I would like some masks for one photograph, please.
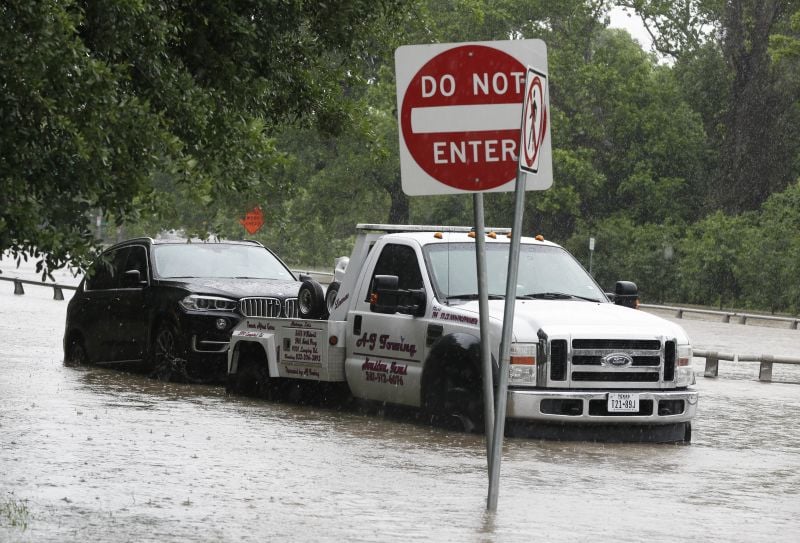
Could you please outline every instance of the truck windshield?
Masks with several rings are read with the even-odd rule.
[[[545,299],[551,300],[576,299],[606,302],[606,296],[579,263],[565,250],[559,247],[528,244],[520,244],[520,263],[516,293],[518,298]],[[462,299],[477,299],[477,279],[474,243],[444,243],[427,245],[424,250],[437,298],[442,301]],[[509,245],[488,243],[486,249],[487,283],[490,298],[504,297],[506,290]]]

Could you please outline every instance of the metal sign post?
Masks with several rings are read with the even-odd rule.
[[[473,195],[473,205],[476,239],[476,261],[479,299],[479,322],[481,339],[480,346],[480,353],[483,382],[485,430],[487,453],[487,461],[489,469],[491,469],[491,456],[494,427],[494,405],[493,382],[490,347],[488,299],[488,294],[485,249],[483,193],[479,191]]]
[[[515,195],[514,218],[509,254],[503,324],[500,348],[500,363],[495,412],[495,421],[491,452],[489,460],[490,470],[487,509],[494,512],[497,508],[501,459],[506,414],[510,359],[510,346],[512,341],[517,279],[519,267],[519,254],[527,177],[528,173],[535,175],[533,183],[529,184],[539,189],[547,189],[552,183],[552,177],[538,177],[541,165],[549,166],[550,154],[545,152],[545,161],[541,160],[545,143],[549,141],[549,123],[547,75],[528,66],[523,102],[519,144],[519,153]]]
[[[496,402],[494,432],[491,442],[492,448],[489,460],[490,467],[489,488],[487,503],[487,509],[494,512],[497,507],[499,484],[499,478],[505,423],[507,400],[508,379],[510,360],[510,345],[512,337],[514,312],[516,296],[516,288],[519,264],[519,252],[525,196],[524,186],[525,182],[525,174],[520,170],[517,176],[515,199],[514,220],[512,230],[505,300],[504,316],[500,348],[500,363]]]

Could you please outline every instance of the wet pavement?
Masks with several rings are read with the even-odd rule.
[[[757,363],[721,361],[719,379],[702,378],[703,360],[695,359],[701,397],[691,445],[618,444],[507,439],[504,448],[498,512],[485,513],[487,483],[485,449],[483,438],[371,415],[230,397],[219,387],[159,383],[141,376],[95,367],[73,369],[62,367],[61,339],[66,302],[52,301],[52,289],[26,286],[26,296],[14,296],[10,282],[0,284],[0,541],[497,541],[671,541],[688,538],[710,541],[799,541],[800,533],[800,368],[775,367],[776,384],[759,383]],[[697,349],[800,356],[800,331],[682,320]],[[20,506],[26,527],[12,526],[6,503]]]

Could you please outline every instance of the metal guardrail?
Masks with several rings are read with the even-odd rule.
[[[746,324],[750,321],[764,321],[783,322],[787,323],[790,329],[800,329],[800,317],[783,317],[731,311],[724,311],[674,306],[666,306],[650,304],[640,304],[640,308],[670,311],[675,311],[674,318],[683,318],[685,314],[696,314],[711,315],[720,317],[722,322],[728,323],[731,322],[738,324]]]
[[[296,275],[303,274],[311,276],[315,280],[322,284],[329,284],[333,281],[334,273],[330,272],[317,271],[309,270],[301,270],[293,269],[292,272]]]
[[[63,289],[72,290],[77,290],[76,286],[53,283],[46,283],[37,281],[14,278],[0,277],[0,280],[7,281],[14,281],[14,295],[24,295],[25,293],[23,285],[26,284],[53,288],[54,292],[54,300],[64,300]]]
[[[787,357],[768,355],[740,355],[729,353],[724,353],[713,351],[705,351],[695,350],[692,356],[706,359],[704,374],[705,377],[717,377],[719,370],[719,360],[732,361],[754,361],[760,363],[759,374],[759,381],[772,382],[772,376],[773,364],[781,364],[800,365],[800,358]]]

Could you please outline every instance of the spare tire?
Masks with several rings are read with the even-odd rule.
[[[334,304],[341,284],[337,281],[333,281],[328,287],[325,294],[325,300],[328,314],[330,315],[334,308]]]
[[[304,280],[298,292],[298,310],[300,318],[307,319],[319,319],[327,317],[327,309],[324,292],[321,285],[312,279]]]

